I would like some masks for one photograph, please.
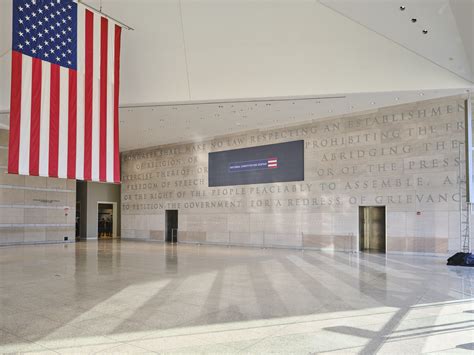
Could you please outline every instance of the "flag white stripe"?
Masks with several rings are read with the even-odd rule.
[[[115,69],[114,65],[115,35],[115,24],[109,20],[108,23],[108,71],[107,76],[108,80],[107,95],[107,142],[106,146],[107,151],[106,162],[107,165],[106,176],[107,181],[114,182],[114,111],[113,107],[114,103],[114,77]]]
[[[58,148],[58,178],[67,178],[68,149],[68,129],[69,107],[68,103],[69,101],[69,68],[60,67],[60,94],[59,117],[59,135],[58,139],[59,143]]]
[[[22,55],[22,84],[21,107],[20,135],[19,156],[19,174],[29,175],[30,138],[31,118],[31,106],[32,84],[32,58],[26,55]]]
[[[39,176],[49,176],[48,166],[49,168],[49,141],[50,119],[50,87],[51,63],[43,61],[42,64],[41,107],[40,123],[39,162]]]
[[[84,84],[85,56],[85,7],[81,6],[78,6],[77,11],[77,27],[78,25],[77,34],[77,115],[76,144],[76,178],[80,180],[84,179],[84,110],[84,92],[85,88]]]
[[[94,52],[93,69],[93,100],[92,135],[92,181],[100,181],[99,176],[99,172],[100,140],[100,60],[101,26],[101,16],[94,14],[94,43],[93,48]]]

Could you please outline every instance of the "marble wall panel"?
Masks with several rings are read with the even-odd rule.
[[[25,176],[24,179],[24,186],[39,188],[46,188],[47,186],[47,181],[48,179],[44,177],[30,176]]]
[[[1,168],[0,166],[0,186],[24,186],[25,184],[25,177],[23,176],[15,175],[11,175],[7,174],[7,169],[5,168]]]
[[[150,239],[156,241],[164,241],[164,235],[165,235],[163,230],[151,230],[150,233]]]
[[[387,212],[386,215],[386,233],[389,238],[398,237],[405,237],[407,234],[407,228],[406,224],[407,212]]]
[[[20,224],[24,223],[24,210],[25,209],[16,207],[5,206],[1,208],[0,209],[0,225],[3,224]]]
[[[25,236],[25,232],[24,228],[20,228],[8,227],[3,226],[1,227],[0,228],[0,233],[2,244],[19,244],[24,243]]]
[[[25,229],[24,238],[24,242],[27,243],[39,243],[46,242],[47,240],[46,235],[47,237],[47,228],[44,228],[40,227],[38,228],[31,228]]]
[[[25,199],[25,190],[20,190],[9,188],[2,188],[0,185],[0,200],[3,206],[4,205],[20,205],[24,203]]]
[[[6,173],[6,163],[8,139],[8,131],[0,129],[0,245],[19,244],[26,243],[63,242],[65,237],[74,243],[75,229],[75,180],[70,180],[28,176],[10,175]],[[64,207],[68,207],[68,216],[65,215]]]
[[[7,149],[1,148],[0,146],[0,166],[7,166],[8,164],[8,158]]]

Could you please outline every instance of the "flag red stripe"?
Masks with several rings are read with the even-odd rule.
[[[106,181],[107,177],[106,171],[107,153],[107,75],[108,53],[108,21],[105,17],[101,17],[101,42],[100,65],[100,140],[99,171],[99,177],[100,181]]]
[[[76,179],[76,142],[77,120],[77,71],[75,70],[69,69],[69,88],[68,111],[68,148],[67,177],[70,179]]]
[[[32,79],[31,102],[31,111],[30,134],[29,174],[33,176],[39,176],[39,155],[40,133],[41,102],[42,70],[42,60],[33,57],[32,62]]]
[[[20,133],[21,111],[21,98],[22,92],[21,88],[22,78],[22,54],[12,50],[12,67],[11,94],[10,117],[9,147],[8,172],[12,174],[18,174],[19,168],[19,155]]]
[[[120,63],[121,37],[121,27],[116,25],[115,29],[114,66],[114,182],[119,184],[120,180],[120,166],[119,143],[119,109],[118,111],[119,101]]]
[[[84,98],[85,102],[84,133],[84,180],[91,180],[92,150],[92,132],[93,98],[93,58],[94,52],[93,47],[94,35],[93,37],[94,27],[94,14],[90,11],[86,9],[85,14],[85,93]]]
[[[49,177],[58,177],[59,132],[60,97],[60,66],[56,64],[51,64],[50,101],[50,123],[49,146]]]

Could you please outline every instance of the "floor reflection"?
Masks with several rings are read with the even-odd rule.
[[[169,243],[171,244],[166,244],[164,248],[165,256],[165,264],[166,270],[167,272],[176,273],[178,272],[178,244],[174,243],[173,244]]]
[[[237,352],[260,353],[273,351],[299,353],[317,352],[412,353],[472,351],[474,318],[473,268],[446,267],[444,258],[392,255],[333,253],[328,252],[217,247],[213,246],[171,245],[137,242],[100,241],[79,243],[66,247],[55,245],[0,248],[0,352],[209,352],[228,353]]]

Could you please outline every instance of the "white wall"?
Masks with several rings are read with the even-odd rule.
[[[9,110],[10,91],[11,73],[10,67],[11,65],[11,52],[7,52],[11,49],[11,30],[12,24],[11,20],[12,8],[12,4],[11,0],[0,0],[0,111]]]
[[[260,97],[289,96],[342,93],[465,87],[467,82],[411,52],[338,14],[313,0],[248,1],[230,0],[134,1],[132,7],[128,1],[104,0],[104,8],[136,28],[133,32],[125,31],[122,76],[122,104],[152,102]],[[190,97],[188,92],[186,74],[186,60],[188,67]],[[182,14],[182,33],[181,31],[180,6]]]

